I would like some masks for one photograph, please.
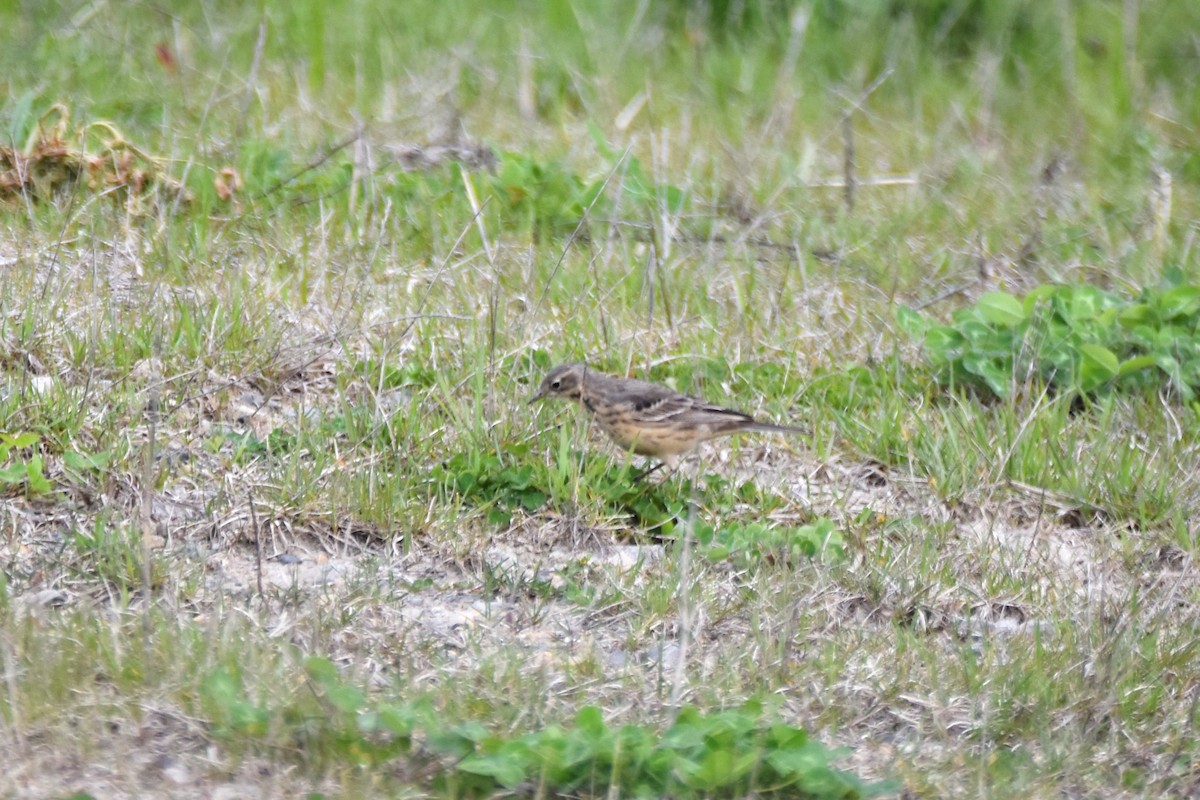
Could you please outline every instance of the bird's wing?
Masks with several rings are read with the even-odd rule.
[[[631,396],[629,408],[644,425],[651,426],[662,426],[677,425],[689,428],[706,428],[715,434],[744,430],[753,430],[764,432],[811,434],[806,428],[757,421],[752,415],[703,401],[654,384],[646,383],[639,387],[638,396]]]
[[[687,398],[690,402],[689,407],[681,409],[675,417],[686,425],[707,426],[715,433],[730,430],[739,430],[755,423],[751,416],[735,410]]]
[[[630,397],[630,409],[642,424],[652,426],[681,426],[687,428],[706,427],[714,431],[739,428],[754,423],[753,418],[739,412],[703,402],[697,399],[660,387],[653,387],[659,391],[652,392],[646,391]]]

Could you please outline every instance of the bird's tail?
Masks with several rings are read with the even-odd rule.
[[[801,427],[781,425],[757,421],[743,429],[751,431],[797,434],[811,436],[811,430]]]

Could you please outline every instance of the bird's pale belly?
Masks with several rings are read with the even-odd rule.
[[[660,458],[681,453],[691,448],[698,438],[695,431],[672,430],[666,427],[642,427],[622,422],[598,420],[602,428],[619,446],[640,455],[651,456]]]

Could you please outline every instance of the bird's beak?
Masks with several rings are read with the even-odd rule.
[[[531,405],[539,401],[545,397],[545,393],[539,390],[528,402],[527,405]]]

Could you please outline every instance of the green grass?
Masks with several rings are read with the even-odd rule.
[[[1077,383],[1015,379],[1002,352],[979,383],[949,369],[901,306],[951,327],[976,314],[1008,331],[1015,299],[1048,284],[1084,285],[1133,299],[1196,283],[1195,223],[1200,207],[1200,103],[1193,3],[887,2],[598,4],[238,3],[209,1],[182,7],[45,3],[0,7],[0,26],[26,46],[0,51],[1,192],[13,151],[46,157],[54,130],[67,154],[38,163],[32,191],[0,197],[0,763],[0,791],[52,796],[154,793],[164,780],[290,796],[575,794],[749,792],[719,775],[783,776],[803,739],[813,781],[829,766],[922,797],[1158,796],[1186,792],[1195,763],[1197,425],[1195,405],[1161,385],[1108,383],[1101,359]],[[576,407],[525,403],[550,365],[581,359],[812,431],[812,437],[750,436],[716,443],[663,483],[631,483],[641,465],[601,439]],[[1178,313],[1154,342],[1184,365],[1195,327]],[[852,109],[855,207],[845,205],[845,115]],[[112,184],[135,168],[150,182],[143,195]],[[613,743],[638,754],[638,764],[613,761]],[[68,166],[86,163],[93,180],[72,181]]]

